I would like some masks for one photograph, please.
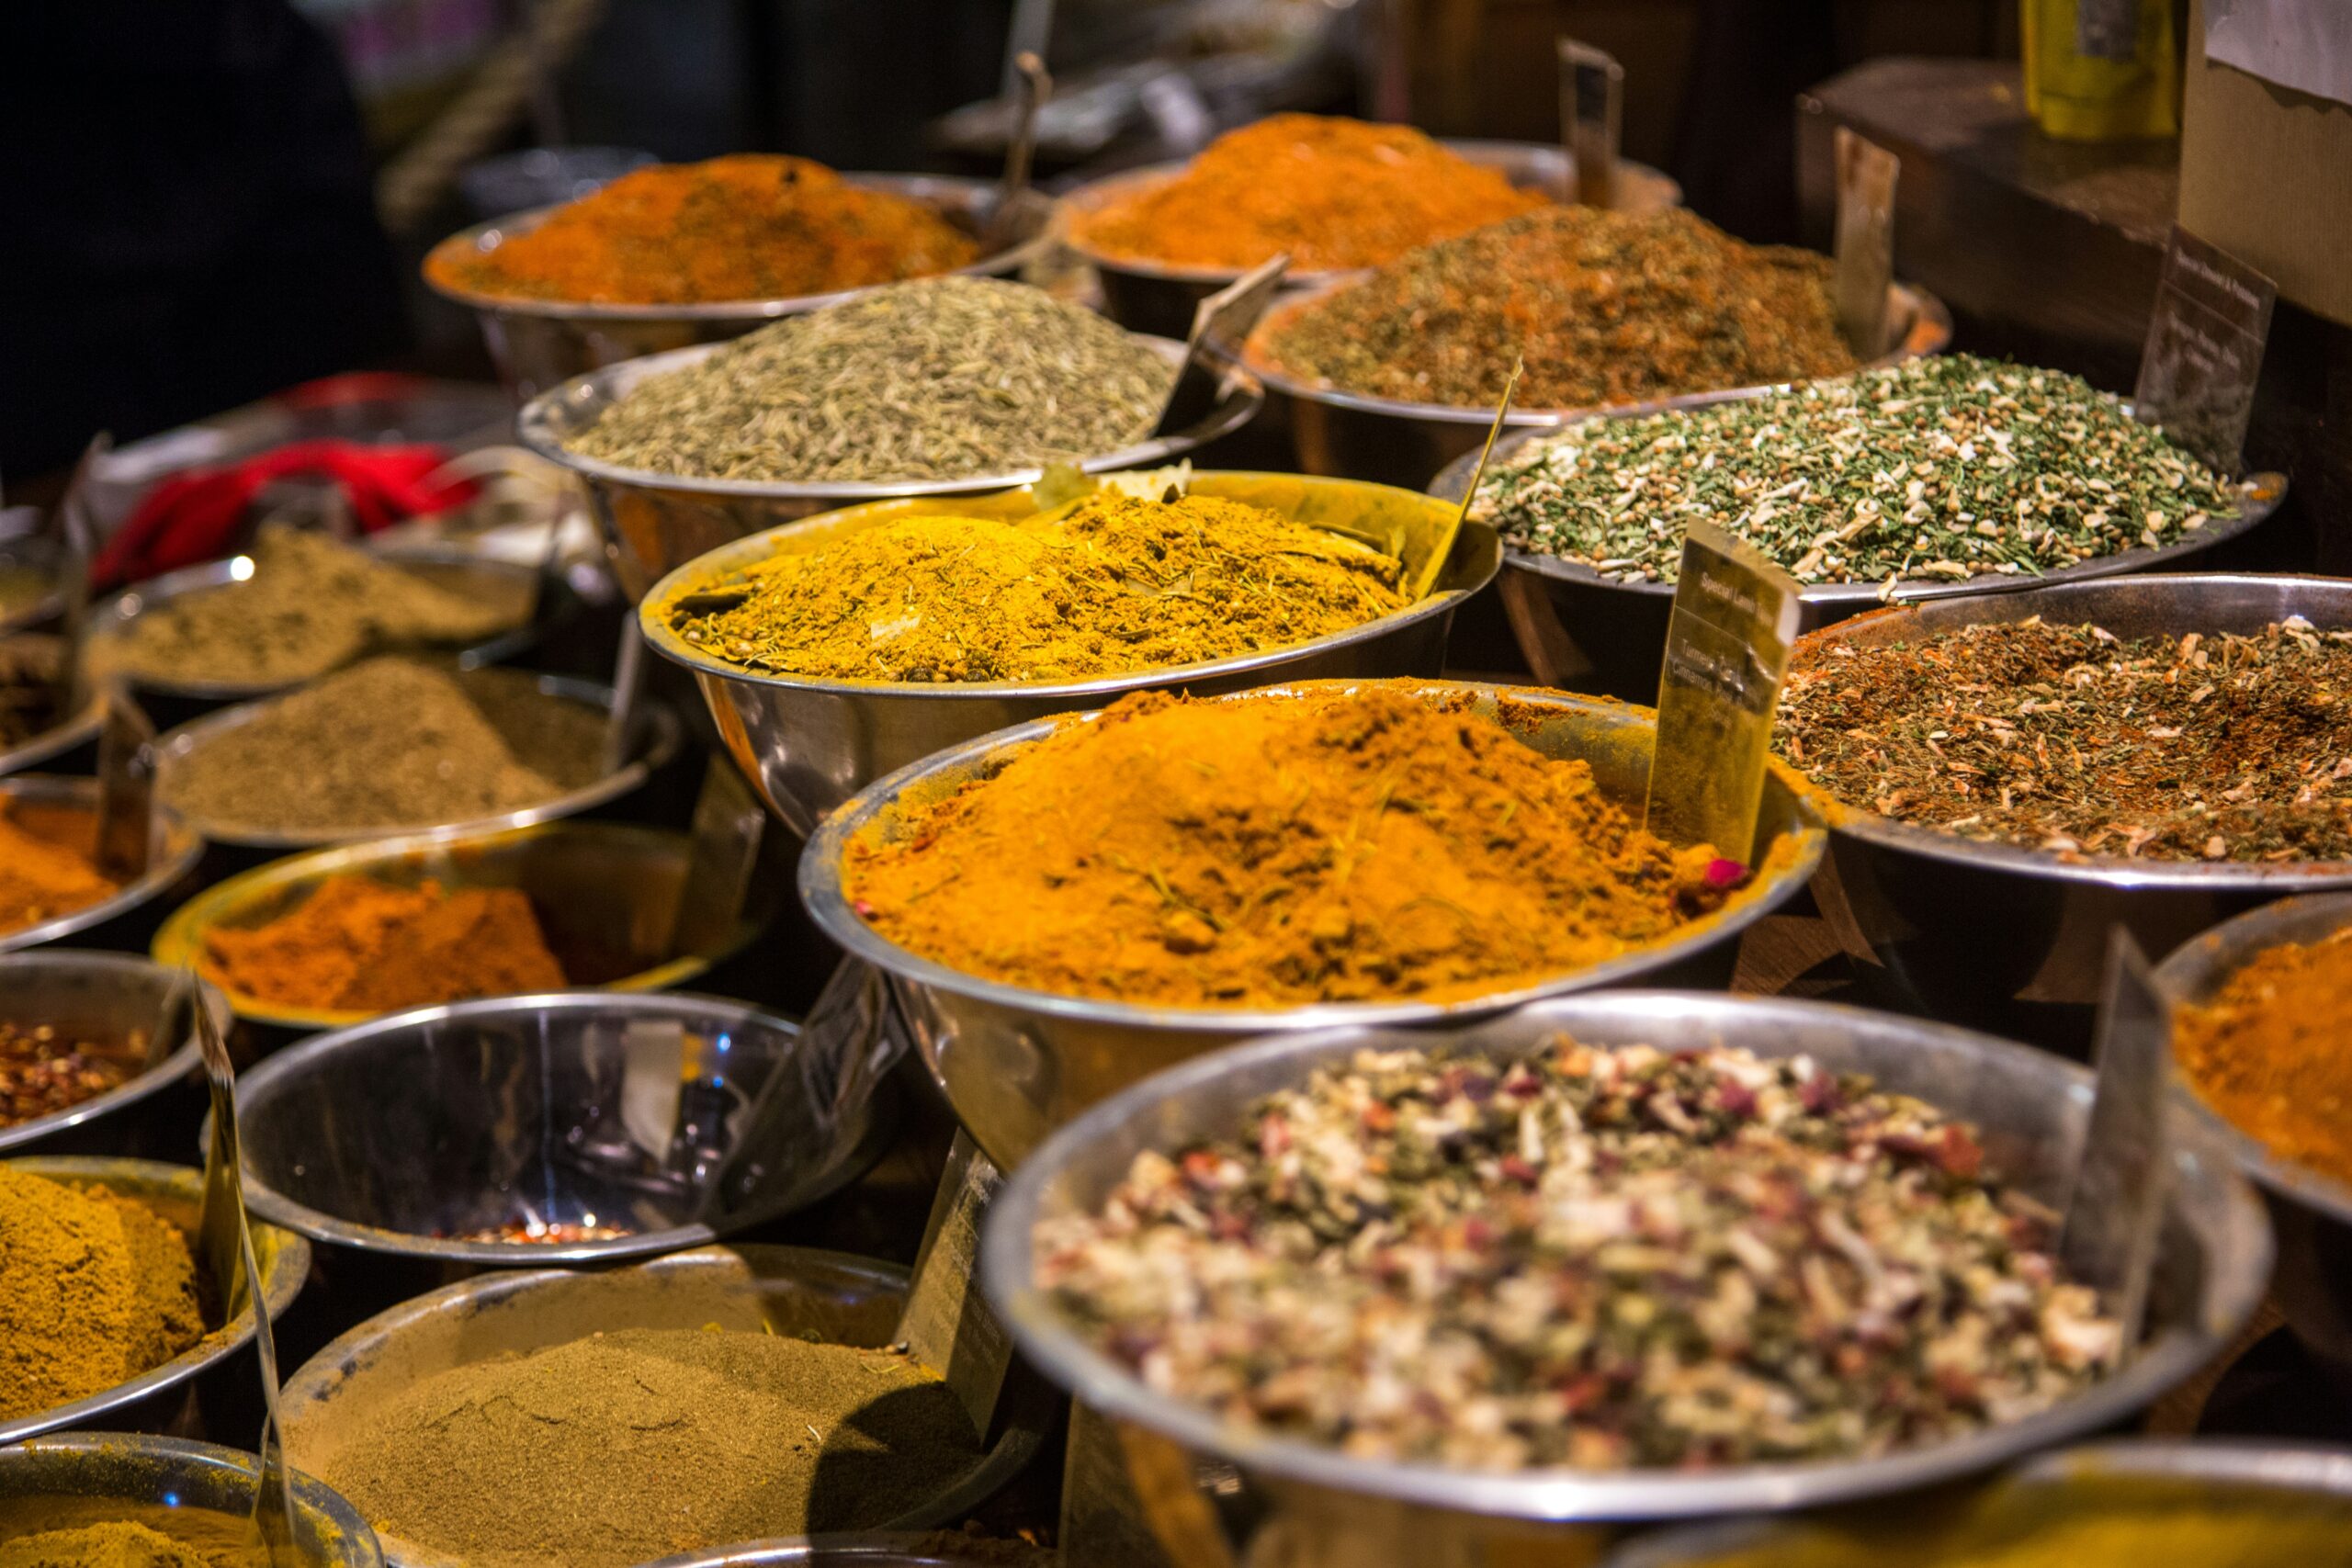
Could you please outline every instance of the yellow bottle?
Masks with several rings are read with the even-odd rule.
[[[2178,130],[2179,63],[2170,0],[2020,0],[2024,75],[2028,109],[2045,134],[2065,140],[2101,141],[2177,135]]]

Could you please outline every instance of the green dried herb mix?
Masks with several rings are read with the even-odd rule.
[[[2171,545],[2243,504],[2239,488],[2076,377],[1967,355],[1932,356],[1750,400],[1624,420],[1587,422],[1531,442],[1492,465],[1473,510],[1520,547],[1580,563],[1618,582],[1672,581],[1689,519],[1705,518],[1752,542],[1806,585],[2041,573],[2135,547]]]

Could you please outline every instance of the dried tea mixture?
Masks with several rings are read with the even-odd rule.
[[[1368,1051],[1260,1104],[1232,1139],[1139,1157],[1100,1211],[1042,1224],[1035,1242],[1039,1284],[1083,1333],[1157,1390],[1268,1434],[1332,1444],[1352,1456],[1487,1468],[1679,1469],[1876,1456],[2018,1419],[2068,1398],[2116,1365],[2119,1332],[2090,1290],[2064,1281],[2049,1249],[2055,1216],[1987,1173],[1973,1130],[1916,1100],[1796,1057],[1771,1061],[1731,1049],[1589,1048],[1566,1038],[1523,1060]]]
[[[1781,697],[1775,744],[1782,757],[1841,802],[1903,823],[2069,856],[2263,862],[2352,860],[2352,632],[2320,632],[2298,617],[2253,636],[2193,634],[2123,640],[2095,626],[2050,625],[2038,617],[1868,646],[1829,638],[1800,648]]]

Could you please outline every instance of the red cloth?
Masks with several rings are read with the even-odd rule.
[[[426,479],[447,459],[439,448],[429,446],[377,446],[334,439],[293,443],[239,463],[177,473],[153,487],[104,549],[91,570],[94,586],[104,588],[215,558],[227,551],[255,497],[271,482],[291,477],[325,477],[338,483],[362,532],[374,532],[408,517],[444,511],[472,498],[475,483],[431,484]]]

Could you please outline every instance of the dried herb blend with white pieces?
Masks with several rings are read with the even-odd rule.
[[[689,367],[647,378],[568,444],[572,451],[616,466],[683,477],[765,482],[943,480],[1003,473],[1118,451],[1148,436],[1176,371],[1152,346],[1102,317],[1023,284],[950,276],[880,288],[837,306],[776,321]]]
[[[1848,805],[1919,827],[2069,855],[2125,856],[2149,860],[2352,861],[2352,632],[2320,632],[2298,616],[2253,637],[2195,634],[2122,640],[2097,626],[2050,626],[2038,617],[1870,647],[1831,640],[1800,649],[1781,696],[1775,749],[1815,783]]]
[[[2239,510],[2242,493],[2220,474],[2075,377],[1965,355],[1941,355],[1804,386],[1770,396],[1625,420],[1587,422],[1531,442],[1491,465],[1472,512],[1521,548],[1580,563],[1618,582],[1672,582],[1690,520],[1707,519],[1750,541],[1805,584],[1963,579],[1989,573],[2034,575],[2136,547],[2170,545]]]
[[[1330,1443],[1357,1457],[1508,1470],[1537,1466],[1689,1468],[1876,1455],[2021,1417],[2057,1404],[2115,1365],[2120,1334],[2089,1289],[2062,1280],[2049,1247],[2055,1216],[1987,1174],[1971,1128],[1862,1077],[1730,1050],[1591,1049],[1565,1037],[1524,1060],[1368,1051],[1260,1104],[1234,1140],[1138,1159],[1102,1212],[1042,1226],[1036,1241],[1039,1281],[1083,1331],[1156,1389],[1268,1433]]]

